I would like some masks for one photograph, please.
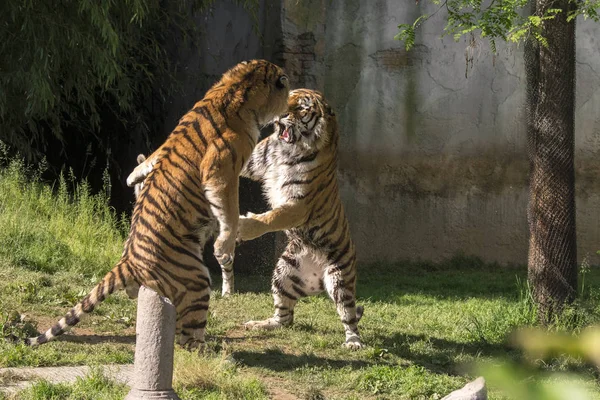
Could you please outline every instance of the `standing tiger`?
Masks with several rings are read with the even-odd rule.
[[[74,307],[56,325],[36,338],[26,339],[29,345],[42,344],[65,332],[116,290],[125,289],[131,295],[141,284],[170,299],[177,310],[177,331],[180,335],[179,344],[192,348],[203,344],[210,293],[210,276],[202,258],[203,243],[199,242],[198,233],[218,220],[218,234],[214,244],[214,252],[221,265],[231,265],[233,261],[239,214],[238,196],[239,174],[256,144],[261,126],[287,110],[288,80],[282,69],[264,60],[254,60],[241,63],[229,70],[180,121],[163,145],[138,167],[130,179],[147,175],[134,208],[130,232],[120,261],[83,300]]]
[[[320,293],[325,290],[335,303],[337,310],[345,329],[346,339],[344,346],[351,349],[358,349],[362,347],[357,325],[362,315],[362,307],[357,308],[355,303],[356,263],[355,247],[351,239],[349,227],[340,198],[337,179],[337,153],[339,137],[335,114],[319,92],[305,89],[292,90],[288,99],[288,113],[276,119],[274,133],[258,144],[241,175],[250,179],[262,182],[263,189],[272,209],[262,214],[250,214],[240,217],[238,237],[242,241],[256,238],[266,233],[284,230],[289,241],[275,268],[272,279],[272,290],[275,306],[274,316],[264,321],[249,321],[244,325],[249,329],[271,329],[293,324],[294,308],[299,298]]]

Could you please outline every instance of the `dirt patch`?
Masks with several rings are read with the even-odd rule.
[[[241,346],[236,346],[236,350],[253,351],[264,352],[265,348],[272,344],[271,337],[271,331],[251,330],[247,330],[243,327],[235,327],[237,328],[230,329],[222,339],[228,345],[240,342]],[[302,354],[297,349],[290,345],[283,344],[278,342],[276,346],[278,350],[287,354],[296,355]],[[290,329],[284,327],[283,329]]]
[[[269,392],[270,398],[276,400],[298,400],[301,398],[284,389],[284,387],[286,384],[286,380],[280,378],[260,376],[259,379],[266,385]]]
[[[134,345],[136,340],[135,334],[126,336],[120,335],[99,335],[93,334],[89,335],[73,334],[66,334],[57,339],[57,341],[63,341],[75,343],[95,344],[106,343],[114,343],[129,344]]]
[[[7,370],[9,369],[0,371],[0,386],[7,386],[23,381],[30,379],[30,375],[25,373],[20,372],[13,370]]]
[[[66,333],[57,339],[58,340],[80,343],[96,344],[105,342],[135,344],[135,326],[129,326],[117,331],[106,331],[98,332],[93,326],[89,326],[89,323],[94,321],[91,315],[87,324],[83,326],[76,326]],[[45,315],[33,315],[27,314],[24,320],[36,324],[37,330],[41,333],[52,327],[62,317],[56,317]]]
[[[248,331],[242,326],[238,326],[240,327],[233,328],[227,331],[226,336],[224,339],[236,339],[245,338]]]

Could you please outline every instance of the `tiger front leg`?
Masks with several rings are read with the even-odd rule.
[[[233,264],[228,265],[220,265],[222,273],[222,296],[224,297],[233,294],[234,290],[234,283]]]
[[[237,236],[239,241],[246,241],[254,239],[267,233],[281,231],[294,228],[300,226],[306,219],[306,208],[299,204],[288,204],[261,214],[257,214],[249,213],[245,216],[240,216]]]
[[[222,295],[225,296],[234,293],[233,264],[235,254],[236,234],[238,229],[239,207],[239,196],[238,192],[239,180],[236,176],[232,176],[230,182],[226,183],[225,179],[214,180],[206,185],[206,196],[209,201],[211,210],[213,214],[219,223],[219,232],[214,244],[214,254],[221,267],[223,280]]]

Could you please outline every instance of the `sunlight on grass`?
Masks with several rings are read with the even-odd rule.
[[[184,399],[244,399],[253,400],[268,399],[266,388],[257,378],[242,376],[238,372],[239,366],[232,359],[206,356],[194,354],[181,350],[176,352],[174,372],[174,386],[178,394]]]
[[[413,261],[360,265],[357,284],[358,303],[366,309],[359,326],[366,349],[355,352],[342,348],[345,333],[332,301],[324,295],[303,299],[296,305],[294,326],[274,331],[245,331],[243,322],[271,317],[274,303],[269,292],[269,276],[236,275],[237,294],[223,299],[216,291],[212,294],[207,328],[208,352],[201,356],[177,350],[175,366],[175,387],[182,399],[261,399],[283,397],[307,399],[438,399],[477,376],[476,364],[520,361],[523,353],[508,340],[516,328],[534,325],[536,317],[526,285],[526,268],[485,264],[476,258],[458,256],[440,263]],[[0,330],[3,337],[22,338],[49,327],[94,286],[121,254],[126,228],[108,206],[106,195],[91,195],[86,185],[64,179],[53,187],[42,183],[36,170],[26,168],[22,162],[0,160],[0,221]],[[133,362],[135,303],[122,294],[111,296],[69,334],[37,349],[0,340],[0,367],[121,364]],[[122,398],[125,388],[95,374],[73,385],[53,385],[42,381],[24,393],[22,399],[103,399]],[[600,322],[600,270],[589,266],[580,298],[557,322],[552,330],[579,333],[586,326]],[[598,370],[578,357],[556,357],[534,363],[538,371],[576,374],[581,383],[598,395]],[[504,393],[491,385],[489,399],[503,399]],[[220,288],[219,276],[215,276],[214,289]],[[562,382],[550,376],[545,379],[551,383]],[[273,266],[260,266],[261,271]]]
[[[126,385],[115,382],[105,376],[100,368],[92,370],[85,378],[78,378],[74,384],[54,384],[44,380],[39,381],[29,388],[19,392],[13,396],[6,396],[7,400],[122,400],[129,390]]]

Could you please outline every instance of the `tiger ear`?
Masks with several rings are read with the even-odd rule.
[[[143,163],[146,159],[146,158],[143,154],[139,154],[136,159],[138,164],[139,164]]]

